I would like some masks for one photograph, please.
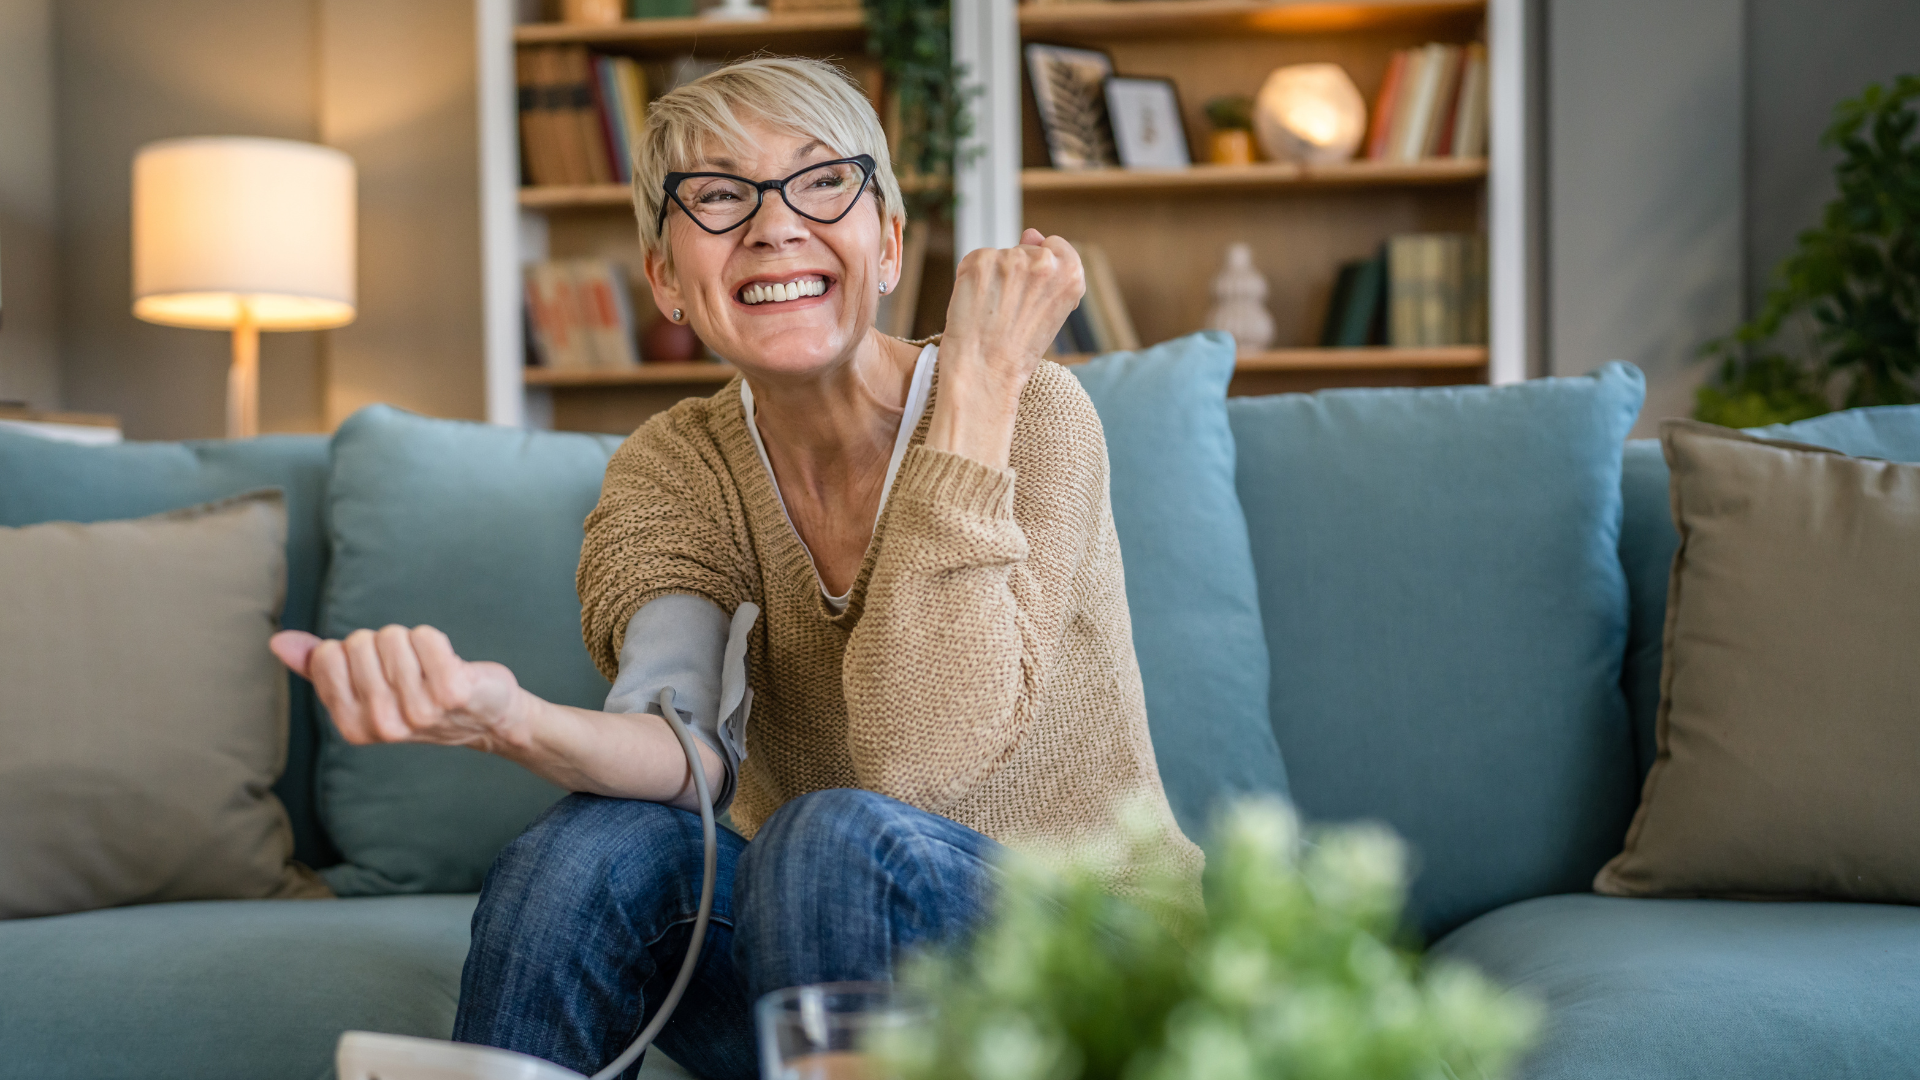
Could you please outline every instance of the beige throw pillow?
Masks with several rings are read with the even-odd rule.
[[[292,839],[285,811],[270,788],[284,766],[288,733],[287,678],[266,647],[284,602],[286,516],[280,493],[268,491],[139,520],[0,528],[0,918],[46,915],[154,901],[329,895],[317,877],[291,859]]]
[[[1657,755],[1622,852],[1597,874],[1595,890],[1622,896],[1707,896],[1920,902],[1920,851],[1912,832],[1920,816],[1920,466],[1856,458],[1801,444],[1760,439],[1693,421],[1668,421],[1662,434],[1680,543],[1670,575]]]

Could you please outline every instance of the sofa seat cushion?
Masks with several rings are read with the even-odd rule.
[[[1519,1073],[1523,1080],[1614,1077],[1765,1080],[1772,1078],[1920,1077],[1920,908],[1894,905],[1631,899],[1566,894],[1521,902],[1483,916],[1443,939],[1434,952],[1476,964],[1497,980],[1542,994],[1549,1009],[1547,1030]]]
[[[464,894],[334,900],[214,901],[141,906],[0,923],[0,1077],[167,1080],[311,1080],[331,1074],[335,1042],[346,1028],[445,1038],[451,1033],[475,898]]]

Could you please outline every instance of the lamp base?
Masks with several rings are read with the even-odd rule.
[[[243,306],[241,319],[232,329],[232,358],[228,376],[226,411],[226,436],[230,439],[252,438],[258,434],[258,367],[259,329]]]

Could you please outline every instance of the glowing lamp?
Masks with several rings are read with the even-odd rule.
[[[258,331],[324,329],[348,324],[355,316],[355,169],[350,157],[332,148],[282,139],[224,137],[162,140],[140,148],[133,163],[133,314],[143,320],[169,326],[232,330],[232,363],[228,378],[227,433],[231,439],[257,435]]]
[[[1340,163],[1351,158],[1360,145],[1366,130],[1366,107],[1364,99],[1347,73],[1338,64],[1321,62],[1278,67],[1267,78],[1256,99],[1253,119],[1257,137],[1266,156],[1276,161],[1321,164]]]

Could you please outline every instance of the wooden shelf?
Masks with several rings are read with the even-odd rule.
[[[645,364],[635,368],[612,370],[563,370],[535,367],[524,368],[525,385],[567,388],[618,386],[699,386],[724,384],[738,372],[731,364],[704,362],[679,363]]]
[[[1483,345],[1423,348],[1374,347],[1337,349],[1317,348],[1280,349],[1241,355],[1236,361],[1236,373],[1311,371],[1440,369],[1471,369],[1485,366],[1489,352]],[[617,386],[716,386],[730,380],[737,371],[732,365],[716,363],[653,364],[623,370],[555,370],[543,368],[525,368],[525,385],[564,388],[583,388]],[[1092,356],[1067,356],[1060,361],[1069,365],[1087,362]]]
[[[1415,186],[1468,183],[1484,180],[1488,172],[1485,159],[1447,159],[1412,162],[1355,161],[1337,165],[1305,166],[1289,163],[1260,163],[1249,165],[1196,165],[1183,169],[1122,169],[1114,168],[1071,170],[1044,168],[1022,169],[1022,190],[1029,195],[1070,194],[1140,194],[1201,189],[1220,190],[1275,190],[1375,186]]]
[[[605,25],[553,23],[524,24],[515,28],[514,40],[517,45],[556,44],[584,44],[608,51],[654,53],[734,51],[765,47],[785,51],[840,49],[864,52],[866,35],[863,13],[857,10],[775,15],[760,20],[730,20],[699,18],[644,19]]]
[[[1023,5],[1017,10],[1021,37],[1082,36],[1103,38],[1193,36],[1235,31],[1292,34],[1369,30],[1393,27],[1414,27],[1484,12],[1485,0],[1368,0],[1364,2],[1327,2],[1323,0],[1130,0],[1124,3],[1068,2]]]

